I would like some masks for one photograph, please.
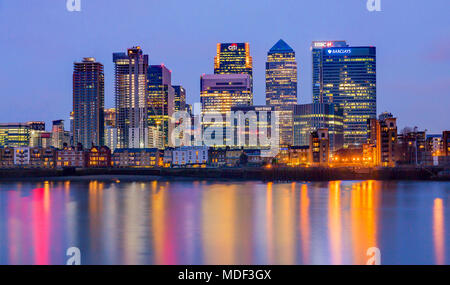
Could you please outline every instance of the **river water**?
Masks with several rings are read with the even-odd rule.
[[[369,248],[378,248],[381,254],[376,256],[382,264],[450,264],[450,182],[376,181],[351,181],[278,183],[189,181],[105,182],[93,181],[80,181],[0,183],[0,264],[65,264],[70,257],[66,254],[68,248],[77,247],[80,251],[82,264],[366,264],[373,254],[366,254]]]

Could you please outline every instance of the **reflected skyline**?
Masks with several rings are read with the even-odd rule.
[[[66,264],[66,249],[73,246],[81,248],[82,264],[367,264],[366,250],[371,247],[381,248],[381,264],[449,264],[448,243],[450,239],[447,230],[450,222],[449,199],[450,183],[351,181],[274,183],[246,182],[213,183],[209,182],[169,182],[161,181],[125,183],[113,183],[96,181],[84,182],[46,182],[40,183],[0,183],[0,264]]]

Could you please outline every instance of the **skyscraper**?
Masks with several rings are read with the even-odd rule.
[[[297,104],[297,63],[295,59],[295,52],[287,43],[280,39],[269,51],[268,53],[266,65],[266,104],[270,106],[274,106],[279,115],[279,129],[280,145],[285,146],[293,145],[293,114],[292,105]]]
[[[174,110],[175,112],[180,111],[186,111],[186,91],[184,87],[180,85],[173,85],[173,86],[175,93],[174,106]]]
[[[214,59],[214,74],[247,74],[250,76],[251,96],[252,104],[253,102],[253,85],[252,81],[253,71],[252,67],[253,67],[252,57],[250,55],[249,43],[217,43],[217,53]]]
[[[313,95],[313,102],[338,104],[344,109],[344,147],[361,146],[366,142],[368,132],[367,125],[367,119],[376,118],[376,47],[345,47],[341,48],[331,47],[322,49],[320,53],[321,56],[319,68],[318,66],[320,77],[319,92],[317,96]]]
[[[170,141],[169,136],[172,129],[172,125],[170,120],[174,112],[175,91],[171,84],[171,71],[163,65],[151,65],[148,69],[148,78],[147,82],[148,90],[148,126],[152,128],[153,133],[152,137],[157,136],[157,132],[161,132],[163,140],[163,146],[169,146]]]
[[[322,102],[321,97],[322,93],[323,81],[323,53],[324,49],[334,47],[348,47],[346,41],[313,41],[311,46],[312,56],[312,80],[313,102]]]
[[[297,64],[294,50],[286,43],[281,39],[269,50],[266,65],[266,104],[273,106],[297,104]]]
[[[251,77],[247,74],[210,74],[201,76],[201,92],[200,97],[202,108],[202,115],[213,115],[222,114],[223,122],[219,125],[224,128],[227,127],[226,122],[226,115],[230,112],[232,107],[243,106],[252,106],[251,89]],[[222,134],[225,140],[225,128]],[[203,128],[209,126],[208,124],[203,124]]]
[[[104,145],[104,69],[103,65],[95,60],[95,58],[84,58],[82,62],[74,62],[73,81],[73,141],[74,145],[81,143],[83,147],[88,148],[94,145]]]
[[[113,53],[113,61],[115,64],[115,93],[116,115],[116,123],[118,139],[118,148],[143,148],[147,146],[148,140],[147,120],[148,116],[147,109],[147,83],[148,55],[144,55],[140,47],[129,48],[127,53]]]

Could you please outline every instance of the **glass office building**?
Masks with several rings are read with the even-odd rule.
[[[118,148],[146,148],[148,136],[147,123],[147,83],[148,55],[144,55],[140,47],[134,47],[127,50],[127,53],[113,53],[113,61],[115,64],[115,91],[116,123],[118,139]]]
[[[344,122],[344,147],[359,147],[366,142],[368,133],[367,124],[368,119],[376,118],[376,47],[347,47],[339,48],[333,47],[323,49],[320,69],[321,79],[319,97],[313,97],[313,102],[318,103],[334,103],[339,105],[343,108]]]
[[[175,94],[174,101],[174,110],[175,112],[182,111],[186,111],[186,91],[184,87],[180,85],[173,85],[174,90]]]
[[[252,103],[253,101],[253,97],[252,93],[253,89],[252,77],[253,75],[253,64],[248,43],[217,43],[217,51],[216,55],[214,59],[214,74],[248,74],[250,77],[251,93]]]
[[[104,69],[103,65],[95,60],[95,58],[84,58],[82,62],[75,62],[73,74],[73,122],[72,131],[74,145],[81,143],[83,147],[88,148],[93,145],[100,146],[104,146]]]
[[[293,106],[294,136],[294,146],[305,146],[309,145],[309,138],[312,132],[316,131],[319,129],[328,129],[329,138],[331,151],[337,151],[343,147],[344,133],[344,127],[343,123],[344,119],[343,114],[343,110],[338,104],[315,103],[310,104],[302,104]]]
[[[202,111],[202,116],[209,115],[221,115],[223,121],[218,127],[226,128],[226,115],[230,112],[232,107],[243,106],[252,106],[251,87],[251,77],[247,74],[209,74],[201,76],[201,92],[200,96]],[[203,128],[214,125],[212,124],[208,124],[202,123]],[[226,134],[224,128],[223,137],[225,138]]]
[[[161,133],[163,140],[163,146],[169,146],[169,138],[172,128],[170,120],[174,112],[175,90],[171,84],[171,71],[163,65],[151,65],[148,69],[148,119],[148,126]]]
[[[324,49],[334,47],[348,47],[346,41],[313,41],[311,46],[312,58],[312,84],[313,98],[313,102],[322,102],[321,97],[322,93],[323,81],[323,53]]]
[[[0,123],[0,147],[24,147],[29,146],[30,138],[30,134],[31,130],[29,125],[25,123]]]
[[[266,105],[275,106],[297,104],[297,64],[294,50],[286,43],[281,39],[268,51],[266,66]]]

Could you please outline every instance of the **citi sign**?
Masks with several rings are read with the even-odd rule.
[[[351,54],[351,49],[330,49],[327,51],[329,55],[334,54],[342,55]]]

